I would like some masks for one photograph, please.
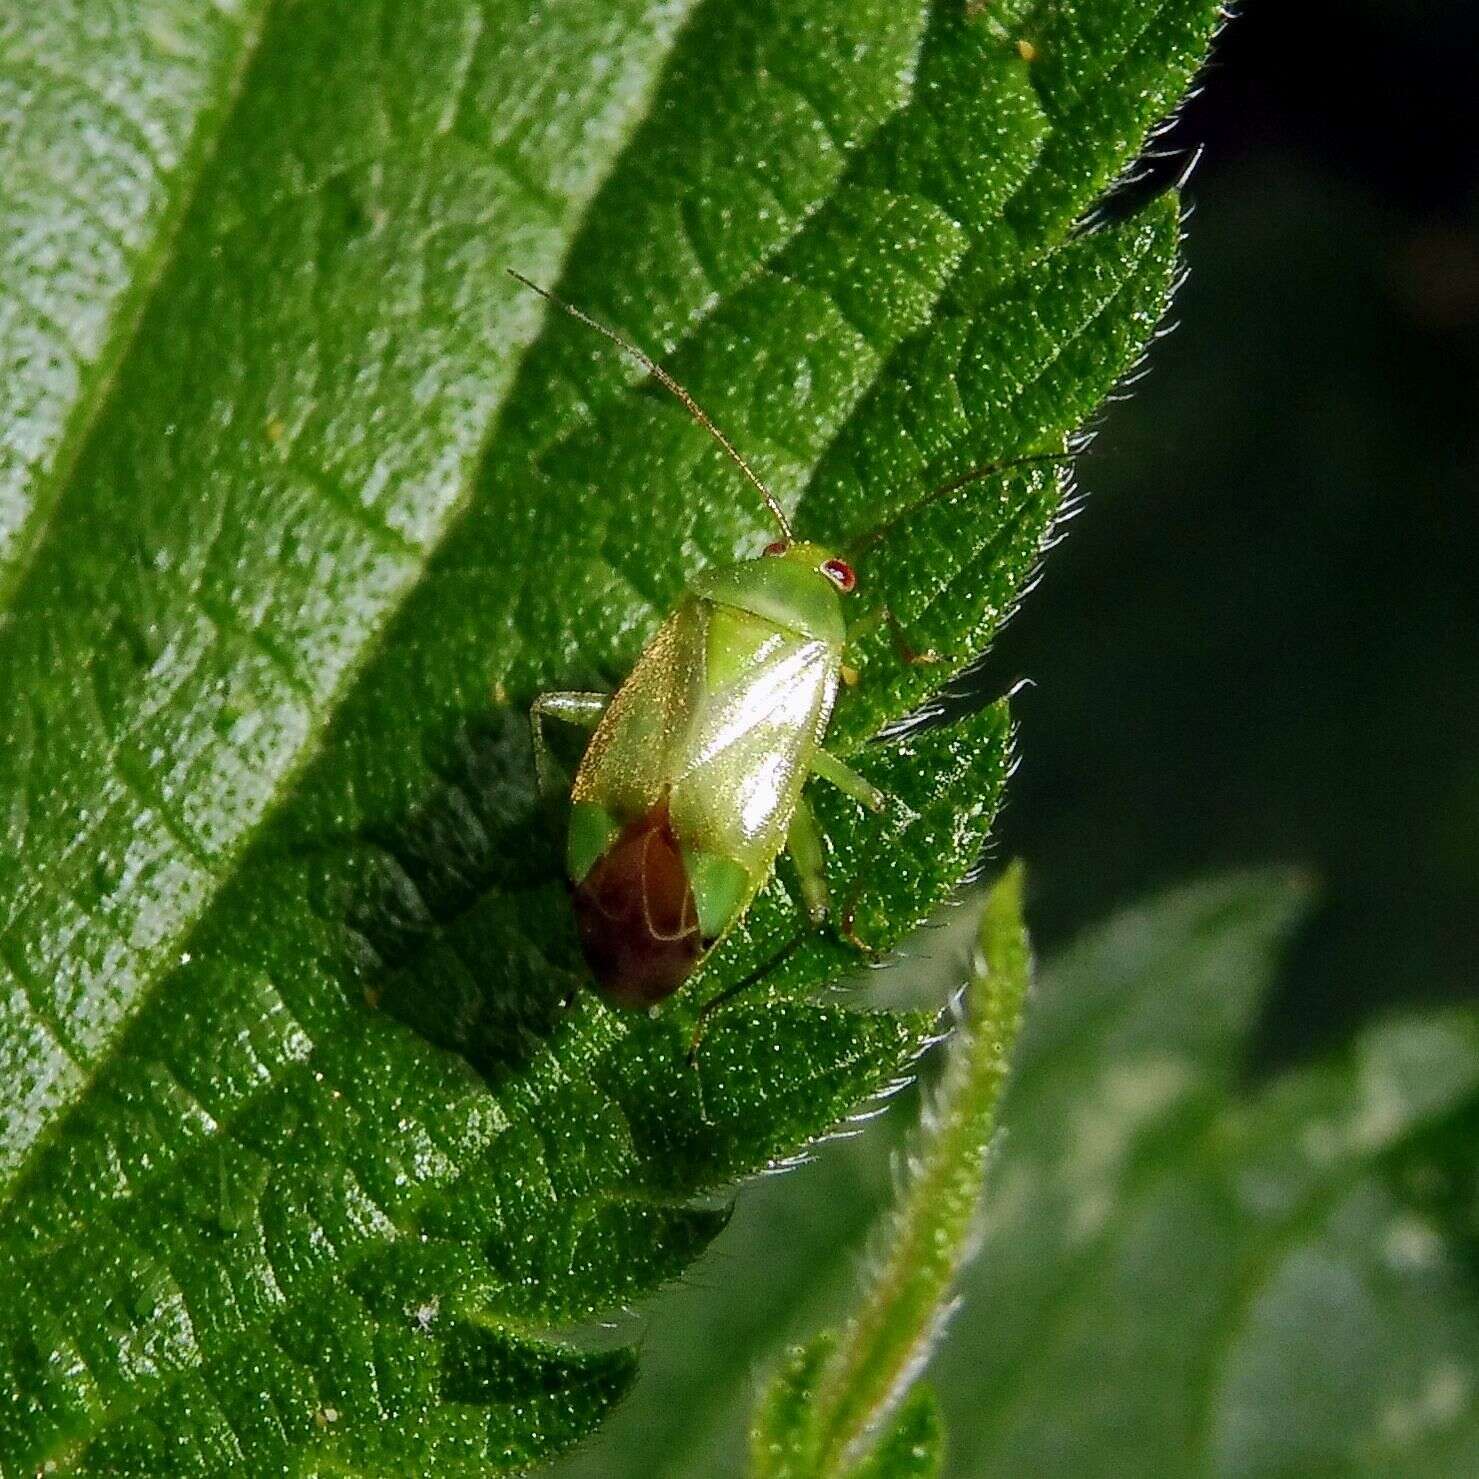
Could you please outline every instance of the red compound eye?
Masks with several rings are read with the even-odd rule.
[[[841,559],[834,558],[824,562],[821,569],[843,593],[852,592],[856,585],[856,576],[851,566]]]
[[[774,541],[766,546],[763,552],[764,556],[777,556],[785,553],[789,545],[784,541]]]

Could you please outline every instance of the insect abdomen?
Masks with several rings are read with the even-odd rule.
[[[625,826],[574,889],[574,904],[578,930],[586,959],[603,994],[616,1005],[633,1008],[649,1007],[671,995],[691,973],[704,950],[697,906],[683,854],[671,827],[666,794],[643,815]]]

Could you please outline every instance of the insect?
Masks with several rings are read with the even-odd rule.
[[[532,705],[531,721],[540,786],[548,794],[565,784],[544,737],[544,723],[555,718],[593,731],[571,786],[566,865],[582,948],[599,992],[617,1007],[647,1009],[670,996],[745,913],[784,849],[794,861],[810,924],[820,926],[831,912],[823,840],[802,788],[813,777],[831,784],[872,812],[883,811],[889,798],[823,746],[840,682],[853,675],[845,660],[849,632],[843,604],[858,586],[853,566],[835,551],[796,538],[777,498],[688,392],[648,355],[584,313],[511,270],[517,280],[625,350],[678,399],[748,478],[774,521],[779,536],[758,557],[700,571],[615,695],[586,691],[545,693]],[[706,1004],[703,1017],[738,988],[733,986]],[[905,651],[909,661],[938,661],[936,654]],[[987,471],[983,469],[930,496],[951,491]],[[844,915],[842,933],[862,948]]]

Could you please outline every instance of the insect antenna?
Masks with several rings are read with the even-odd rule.
[[[775,495],[688,391],[657,362],[637,346],[575,306],[535,283],[514,268],[505,268],[511,277],[575,319],[603,336],[633,357],[665,388],[679,400],[698,424],[713,438],[756,489],[780,531],[784,542],[790,545],[794,538],[790,524]]]
[[[847,553],[854,558],[905,520],[926,508],[972,484],[1020,466],[1049,463],[1072,465],[1076,456],[1071,453],[1038,453],[1025,455],[976,467],[936,488],[908,505],[887,520],[861,535],[848,546]]]

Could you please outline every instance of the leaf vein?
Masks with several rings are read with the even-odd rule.
[[[285,466],[320,495],[328,505],[336,509],[385,553],[412,560],[418,565],[425,560],[427,552],[398,529],[376,517],[372,509],[358,498],[335,477],[294,455],[285,459]]]
[[[67,1062],[85,1076],[88,1070],[87,1061],[79,1046],[69,1039],[38,981],[34,977],[9,936],[0,931],[0,962],[20,989],[32,1012],[58,1046]]]
[[[171,838],[205,875],[218,885],[223,881],[223,876],[205,844],[180,817],[174,815],[152,785],[148,768],[142,758],[124,745],[120,745],[111,756],[113,772],[148,814],[152,814]]]
[[[159,175],[167,174],[170,162],[161,158],[141,121],[125,107],[120,99],[106,92],[88,77],[62,71],[40,52],[30,50],[23,58],[24,65],[18,66],[12,61],[0,61],[0,73],[9,74],[23,85],[33,80],[26,75],[27,69],[34,70],[50,87],[94,103],[107,119],[124,125],[136,154]]]

